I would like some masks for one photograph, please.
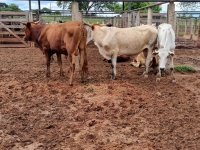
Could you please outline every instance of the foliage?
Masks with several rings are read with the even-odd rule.
[[[123,5],[121,3],[115,2],[79,2],[79,10],[84,11],[86,12],[86,16],[90,10],[103,11],[122,11],[123,9],[122,10]],[[124,10],[129,10],[129,3],[130,3],[131,9],[131,10],[147,6],[148,5],[154,4],[154,2],[128,2],[124,2]],[[63,9],[70,9],[71,11],[72,6],[72,2],[61,1],[57,1],[57,6]],[[154,6],[153,8],[152,6],[153,12],[159,12],[161,11],[161,7],[159,6]],[[144,9],[140,11],[143,12],[147,12],[147,9]]]
[[[143,7],[154,4],[156,2],[131,2],[130,6],[131,4],[131,10],[137,9]],[[152,8],[153,12],[156,12],[154,13],[159,12],[162,10],[160,6],[156,5],[158,6],[153,6]],[[129,4],[128,3],[130,2],[125,2],[124,6],[125,4],[125,10],[129,10]],[[140,10],[140,12],[146,13],[147,12],[147,8],[145,9]]]
[[[178,65],[174,67],[175,70],[182,73],[192,72],[196,72],[196,69],[191,66],[183,65]]]
[[[101,11],[110,10],[114,10],[114,9],[116,2],[101,2],[95,1],[97,2],[79,2],[79,10],[84,11],[85,11],[86,14],[86,16],[91,9],[98,11],[96,10]],[[71,11],[72,6],[72,2],[61,1],[57,1],[57,6],[63,9],[70,9]]]
[[[46,13],[51,12],[51,9],[45,7],[41,9],[41,12],[48,12]]]
[[[87,92],[94,92],[94,88],[95,87],[92,86],[88,87]]]
[[[194,10],[198,8],[200,8],[200,2],[180,2],[177,4],[178,8],[179,6],[182,11]]]
[[[59,11],[55,11],[56,16],[57,15],[61,15],[61,12]]]
[[[22,11],[19,7],[18,5],[12,3],[8,5],[5,3],[1,3],[0,1],[0,11]]]

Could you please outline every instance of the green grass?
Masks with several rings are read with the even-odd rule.
[[[95,87],[91,86],[87,88],[87,92],[89,93],[90,92],[94,92],[94,88]]]
[[[185,65],[178,65],[174,67],[175,70],[179,72],[185,74],[183,73],[194,72],[192,73],[196,72],[196,69],[194,67]]]
[[[42,15],[42,17],[46,22],[50,22],[55,20],[56,21],[63,20],[65,22],[71,21],[71,16],[67,16],[55,15]],[[103,23],[103,22],[106,17],[83,17],[83,21],[87,23]]]

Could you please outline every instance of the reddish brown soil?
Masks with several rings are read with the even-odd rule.
[[[63,64],[65,73],[65,77],[59,77],[59,69],[56,63],[51,63],[51,77],[46,79],[45,74],[46,68],[44,56],[38,49],[24,49],[20,48],[12,49],[8,48],[4,49],[0,48],[0,150],[6,150],[96,150],[177,150],[200,150],[200,70],[195,73],[182,74],[175,72],[177,83],[172,83],[169,76],[161,78],[161,83],[155,83],[155,76],[151,70],[148,78],[144,78],[141,74],[145,68],[135,68],[130,65],[130,61],[117,64],[117,80],[111,80],[111,68],[109,63],[105,62],[94,45],[90,44],[88,47],[89,71],[89,77],[85,83],[81,83],[80,76],[77,70],[75,74],[74,86],[69,86],[69,63],[63,58]],[[188,50],[176,50],[175,64],[189,64],[199,70],[200,64],[200,50]]]

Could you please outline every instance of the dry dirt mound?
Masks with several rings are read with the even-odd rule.
[[[64,65],[65,77],[59,77],[59,69],[56,63],[51,63],[51,77],[47,79],[45,75],[46,68],[44,56],[38,49],[0,49],[0,150],[31,150],[35,149],[40,150],[79,150],[83,149],[88,150],[94,149],[109,150],[128,150],[132,149],[153,150],[163,149],[167,150],[182,149],[196,150],[200,148],[200,73],[184,74],[174,73],[178,83],[174,84],[170,81],[170,76],[161,79],[161,83],[156,83],[153,71],[151,71],[147,79],[141,76],[144,68],[135,68],[130,65],[130,61],[117,64],[117,80],[110,80],[111,72],[110,63],[105,62],[95,46],[91,44],[88,48],[89,68],[89,77],[86,83],[81,83],[78,71],[76,72],[74,86],[72,87],[68,86],[69,72],[69,64],[63,57]],[[186,63],[198,68],[200,65],[200,50],[177,50],[176,55],[175,64],[181,64]]]

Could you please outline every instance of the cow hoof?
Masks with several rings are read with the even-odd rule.
[[[176,83],[176,82],[175,78],[173,81],[172,79],[172,83]]]
[[[146,74],[143,76],[146,78],[148,78],[148,75]]]
[[[156,78],[156,82],[160,82],[160,78]]]

